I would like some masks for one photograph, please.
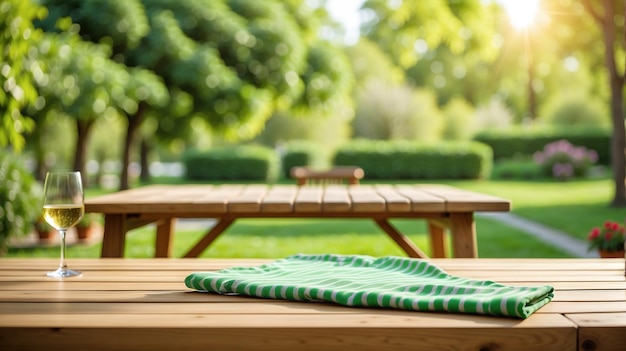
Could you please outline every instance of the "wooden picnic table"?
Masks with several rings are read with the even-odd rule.
[[[69,266],[84,272],[81,277],[62,280],[46,277],[45,272],[59,265],[56,259],[15,259],[1,258],[0,263],[0,347],[3,351],[54,350],[305,350],[484,350],[530,350],[555,351],[624,350],[626,343],[626,280],[623,259],[433,259],[429,260],[452,275],[484,280],[489,279],[504,284],[526,286],[549,284],[556,289],[553,300],[526,319],[459,314],[345,307],[323,302],[297,302],[195,292],[184,285],[184,278],[192,272],[216,270],[236,266],[256,266],[272,261],[264,259],[68,259]]]
[[[84,202],[86,212],[103,213],[105,218],[102,251],[102,257],[123,257],[125,248],[125,236],[129,230],[152,223],[157,223],[155,257],[171,257],[171,241],[177,218],[215,218],[217,222],[196,245],[187,252],[183,257],[196,257],[236,220],[243,218],[370,218],[404,250],[409,257],[427,257],[421,249],[408,237],[396,229],[388,220],[395,218],[427,219],[433,255],[438,258],[448,256],[444,238],[446,229],[451,233],[452,253],[454,257],[477,257],[476,233],[474,219],[474,211],[510,211],[510,200],[442,185],[337,185],[315,186],[241,184],[243,185],[155,185],[137,188],[88,199]]]

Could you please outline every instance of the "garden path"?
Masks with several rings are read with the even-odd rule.
[[[561,249],[577,257],[590,258],[599,257],[596,251],[587,252],[587,242],[573,237],[563,232],[529,220],[510,213],[505,213],[485,212],[475,214],[478,216],[498,221],[504,224],[521,230],[545,242]]]

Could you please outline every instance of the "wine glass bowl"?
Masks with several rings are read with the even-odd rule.
[[[43,216],[47,223],[48,223],[58,231],[61,236],[61,258],[59,266],[55,271],[47,272],[47,276],[51,277],[60,278],[76,276],[81,276],[81,272],[69,269],[65,261],[65,253],[66,247],[65,240],[67,231],[78,223],[84,214],[84,197],[80,172],[48,172],[45,179],[44,188]]]

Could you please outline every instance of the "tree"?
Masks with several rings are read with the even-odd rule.
[[[491,19],[491,7],[483,5],[483,1],[477,0],[415,1],[366,0],[362,8],[371,15],[370,20],[362,25],[362,31],[365,36],[377,44],[394,59],[399,66],[405,69],[414,65],[420,57],[420,53],[435,49],[441,46],[446,46],[454,54],[466,54],[474,52],[486,58],[493,58],[497,52],[493,46],[494,23]],[[419,44],[425,46],[425,51],[415,45]]]
[[[0,5],[0,46],[2,50],[0,60],[0,115],[0,146],[4,147],[10,145],[16,150],[21,150],[25,144],[24,134],[32,130],[34,126],[33,120],[27,116],[23,115],[23,109],[37,100],[37,93],[33,83],[33,79],[30,68],[25,63],[24,58],[27,54],[31,43],[40,37],[41,31],[35,29],[32,21],[45,15],[47,9],[22,0],[1,0]]]
[[[626,53],[626,28],[624,21],[626,14],[626,6],[622,0],[603,0],[599,3],[594,1],[582,0],[582,3],[587,11],[601,28],[603,36],[605,65],[607,70],[611,96],[611,116],[613,131],[611,145],[611,160],[615,190],[611,206],[626,207],[626,161],[625,157],[626,151],[626,137],[624,107],[624,89],[626,68],[623,61],[618,65],[618,58],[622,59]]]
[[[110,59],[110,48],[105,45],[82,41],[71,28],[65,33],[46,33],[39,45],[34,47],[33,66],[38,63],[39,73],[35,78],[36,85],[43,102],[34,108],[32,114],[38,123],[37,129],[44,129],[47,121],[63,116],[68,116],[74,121],[76,139],[74,151],[73,169],[84,170],[87,152],[87,147],[92,128],[97,119],[109,114],[125,114],[134,112],[140,103],[147,101],[155,105],[162,105],[169,95],[159,77],[141,68],[129,68]],[[35,146],[36,154],[43,151],[42,147]],[[87,185],[86,173],[83,172],[83,182]],[[37,160],[42,160],[41,156],[36,155]],[[41,142],[38,137],[34,144]]]
[[[192,119],[201,119],[216,133],[233,140],[250,138],[259,133],[265,122],[273,112],[306,105],[314,108],[327,108],[336,97],[346,95],[350,87],[345,72],[333,70],[332,59],[341,52],[321,45],[310,36],[310,27],[302,26],[303,16],[294,17],[286,9],[304,5],[304,1],[293,0],[285,4],[277,0],[257,2],[239,0],[219,1],[203,0],[171,1],[160,0],[144,1],[73,1],[49,0],[45,2],[54,16],[48,21],[68,15],[81,26],[80,35],[86,40],[109,44],[112,49],[112,58],[131,66],[143,67],[154,72],[163,79],[172,96],[178,94],[187,105],[180,106],[177,99],[170,99],[170,106],[160,107],[146,102],[139,104],[135,112],[127,114],[128,126],[120,187],[128,188],[127,170],[130,158],[130,150],[140,126],[147,118],[161,116],[157,123],[168,123],[169,119],[176,118],[178,123],[189,125]],[[169,116],[164,114],[175,110],[181,115]]]

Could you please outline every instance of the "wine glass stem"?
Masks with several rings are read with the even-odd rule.
[[[59,230],[59,231],[61,238],[61,253],[59,269],[66,269],[67,267],[65,260],[66,250],[66,243],[65,245],[66,237],[66,231],[64,230]]]

